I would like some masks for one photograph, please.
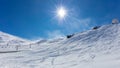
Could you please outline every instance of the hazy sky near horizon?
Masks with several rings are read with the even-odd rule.
[[[57,37],[62,36],[73,33],[84,31],[90,29],[94,26],[99,25],[110,24],[112,19],[115,18],[116,18],[120,19],[120,13],[119,15],[120,9],[120,0],[0,0],[0,31],[2,31],[8,33],[24,38],[30,39],[47,38]],[[56,10],[61,6],[67,9],[67,16],[61,22],[57,16],[56,18]]]

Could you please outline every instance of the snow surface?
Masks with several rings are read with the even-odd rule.
[[[0,32],[0,51],[15,51],[16,49],[16,48],[20,47],[18,48],[22,47],[28,47],[28,43],[29,45],[31,41],[20,38],[9,34],[5,33],[1,31]],[[23,45],[24,45],[25,46],[23,46]]]
[[[120,68],[120,24],[111,24],[109,25],[105,25],[100,27],[99,29],[93,30],[92,29],[81,33],[77,33],[72,37],[68,39],[67,38],[63,38],[51,40],[42,40],[35,42],[33,42],[26,40],[23,41],[28,43],[24,43],[19,44],[21,47],[15,50],[11,51],[10,52],[8,48],[12,47],[12,45],[8,46],[7,46],[6,51],[1,51],[5,48],[0,48],[1,49],[0,56],[0,68]],[[11,39],[14,40],[13,38],[15,38],[15,40],[23,40],[10,35],[2,35],[5,33],[1,32],[3,33],[0,33],[0,37],[3,37],[4,39],[4,40],[0,38],[0,45],[4,43],[4,44],[11,40]],[[7,36],[11,36],[9,39],[5,38]],[[19,42],[15,43],[12,44],[18,44]],[[26,45],[26,47],[23,46]]]

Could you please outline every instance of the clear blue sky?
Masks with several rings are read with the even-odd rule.
[[[0,0],[0,31],[6,32],[23,38],[31,39],[40,38],[38,37],[46,38],[50,37],[52,35],[61,34],[65,35],[70,34],[75,32],[79,32],[90,29],[92,27],[96,25],[100,25],[109,24],[113,18],[117,18],[120,19],[120,0]],[[54,12],[56,9],[57,6],[58,8],[60,4],[64,6],[68,11],[68,16],[64,21],[60,22],[58,20],[55,16],[56,15]]]

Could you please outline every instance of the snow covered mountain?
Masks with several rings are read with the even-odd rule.
[[[76,33],[73,37],[69,38],[56,39],[51,41],[47,40],[40,41],[33,44],[32,45],[31,49],[13,53],[2,53],[0,59],[0,67],[3,68],[119,68],[120,66],[120,24],[111,24],[109,25],[104,25],[97,29],[93,29],[80,33]]]
[[[15,50],[17,45],[18,46],[20,47],[21,45],[23,48],[23,44],[25,46],[29,44],[31,42],[28,40],[26,40],[12,35],[5,33],[1,31],[0,32],[0,51],[6,50],[5,51],[7,50],[5,49],[9,50],[7,49],[11,50]]]
[[[1,31],[0,32],[0,45],[5,44],[9,45],[13,45],[16,44],[14,45],[20,44],[24,44],[28,42],[28,40],[23,39],[9,34],[5,33]]]

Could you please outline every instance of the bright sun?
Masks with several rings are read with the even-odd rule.
[[[57,10],[57,15],[60,19],[64,18],[67,14],[67,10],[63,7],[59,7]]]

